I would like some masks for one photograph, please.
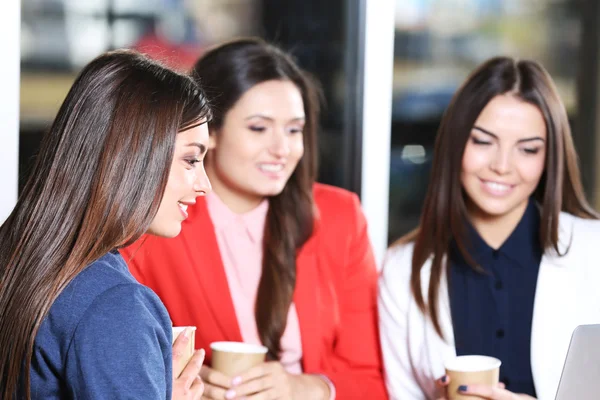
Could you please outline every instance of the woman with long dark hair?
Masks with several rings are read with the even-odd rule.
[[[279,49],[258,39],[238,39],[209,50],[196,64],[194,72],[209,98],[215,116],[209,124],[210,144],[206,167],[214,190],[192,210],[184,233],[174,240],[148,239],[140,249],[137,244],[125,249],[134,275],[158,293],[177,324],[198,326],[195,341],[206,348],[213,341],[243,341],[268,347],[268,361],[237,377],[227,377],[210,368],[210,351],[202,375],[206,385],[205,398],[296,399],[328,399],[336,396],[342,399],[386,399],[382,376],[376,318],[376,266],[367,234],[366,222],[356,196],[341,189],[315,183],[319,102],[315,85],[290,57]]]
[[[444,376],[444,361],[458,355],[485,355],[500,358],[500,387],[469,385],[458,388],[465,394],[487,399],[554,399],[572,333],[577,325],[600,321],[600,300],[596,287],[600,277],[595,248],[600,240],[598,216],[585,199],[566,110],[548,73],[538,62],[500,57],[487,61],[474,71],[456,93],[442,120],[436,140],[430,181],[418,228],[392,246],[388,253],[380,282],[379,308],[381,337],[388,388],[393,399],[433,399],[444,396],[449,377]]]
[[[157,296],[134,279],[117,250],[147,233],[172,238],[179,233],[189,205],[211,189],[202,164],[208,141],[207,121],[211,113],[203,93],[192,79],[169,70],[139,54],[129,51],[115,51],[99,56],[84,68],[72,86],[43,142],[32,173],[12,213],[0,228],[0,392],[2,398],[85,399],[199,399],[204,385],[198,377],[204,351],[196,352],[181,374],[173,368],[174,360],[179,365],[179,353],[189,340],[189,330],[176,341],[172,360],[172,325],[167,311]]]

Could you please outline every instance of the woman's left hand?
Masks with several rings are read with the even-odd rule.
[[[464,388],[459,387],[459,393],[466,395],[478,396],[485,399],[492,400],[535,400],[534,398],[528,395],[522,394],[516,394],[511,392],[507,390],[502,386],[505,386],[501,384],[496,387],[485,385],[470,385],[466,386],[465,390],[460,390]]]
[[[274,361],[264,363],[252,368],[245,373],[241,375],[241,383],[228,391],[225,396],[226,399],[269,400],[275,399],[288,400],[321,399],[326,400],[329,398],[329,386],[323,379],[317,376],[304,374],[296,375],[288,373],[279,362]]]

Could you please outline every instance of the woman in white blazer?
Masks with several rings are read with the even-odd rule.
[[[380,333],[387,385],[391,399],[412,400],[445,398],[449,378],[444,375],[444,361],[459,354],[484,354],[502,359],[501,383],[498,387],[462,386],[459,391],[487,399],[554,399],[572,333],[577,324],[600,323],[600,296],[595,294],[600,278],[599,256],[600,228],[596,213],[585,200],[575,151],[565,109],[547,72],[536,62],[494,57],[475,70],[457,92],[443,118],[436,141],[431,176],[419,227],[392,246],[388,252],[380,280],[379,297]]]

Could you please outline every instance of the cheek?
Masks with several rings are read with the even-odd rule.
[[[303,157],[304,151],[304,144],[302,138],[299,138],[299,139],[292,142],[290,146],[290,154],[296,159],[294,160],[298,160]]]
[[[258,154],[260,154],[261,148],[260,144],[258,140],[247,140],[244,135],[238,135],[237,140],[228,140],[221,143],[213,150],[213,154],[220,164],[225,166],[225,167],[238,165],[242,163],[255,160]]]
[[[188,191],[193,187],[194,180],[196,172],[194,171],[178,165],[173,166],[170,172],[165,193],[165,198],[178,198],[182,196],[183,192]]]
[[[545,165],[545,155],[541,155],[533,159],[526,160],[519,165],[519,172],[523,181],[537,185],[544,171]]]
[[[490,164],[487,155],[485,151],[480,151],[473,147],[472,145],[468,144],[465,150],[462,161],[462,173],[466,174],[476,173]]]

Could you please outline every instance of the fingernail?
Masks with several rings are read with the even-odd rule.
[[[242,378],[239,376],[232,378],[232,385],[235,386],[236,386],[242,383]]]
[[[183,332],[183,336],[186,338],[188,338],[190,335],[191,329],[189,328],[185,328]]]
[[[198,365],[201,367],[204,361],[205,356],[205,352],[204,349],[198,349],[200,350],[196,350],[196,354],[200,354],[200,359],[198,361]]]
[[[466,392],[468,389],[466,385],[462,385],[458,387],[458,391],[461,392]]]
[[[225,398],[229,400],[234,399],[236,394],[236,392],[235,391],[230,389],[225,394]]]
[[[441,380],[442,383],[446,383],[447,379],[447,376],[446,375],[442,377]]]

